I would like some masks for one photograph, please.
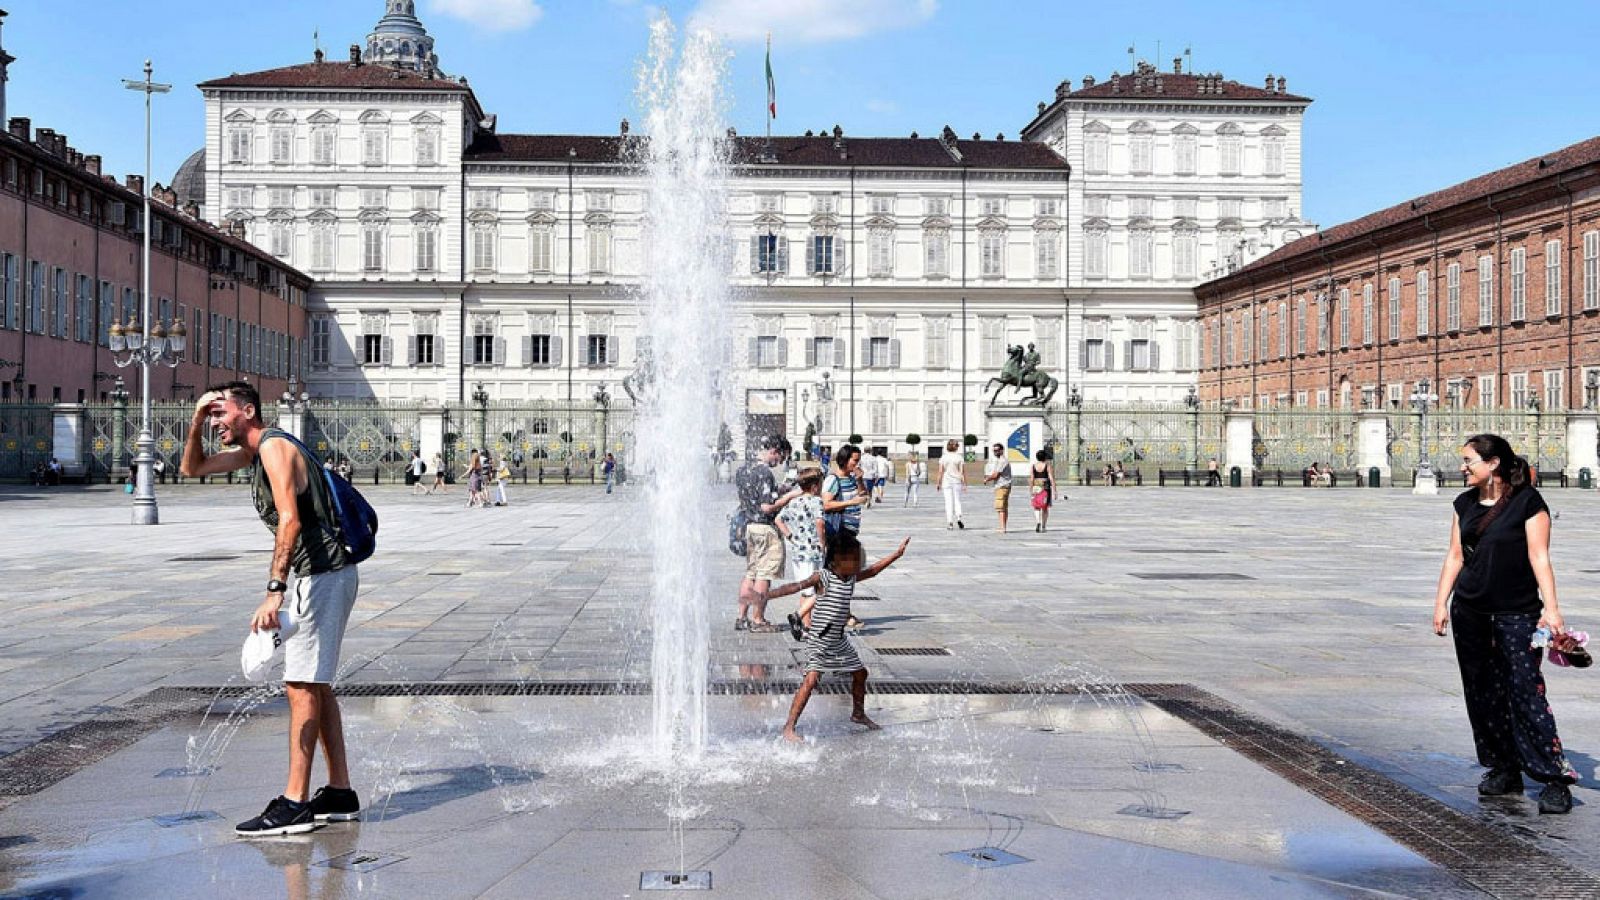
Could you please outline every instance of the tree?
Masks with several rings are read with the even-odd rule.
[[[910,433],[905,437],[904,442],[913,448],[919,445],[923,441],[920,435],[916,433]]]

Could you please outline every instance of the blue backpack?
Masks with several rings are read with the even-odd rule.
[[[347,563],[358,564],[370,558],[375,550],[378,517],[372,506],[351,483],[323,466],[317,456],[297,438],[285,431],[282,435],[299,448],[315,471],[321,474],[328,489],[338,523],[339,539],[346,553]]]

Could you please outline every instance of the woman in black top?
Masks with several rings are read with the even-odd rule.
[[[1030,479],[1031,502],[1033,506],[1036,523],[1036,532],[1043,532],[1047,529],[1049,512],[1052,505],[1055,488],[1053,469],[1050,464],[1053,457],[1048,449],[1041,449],[1036,454],[1036,462],[1031,466]]]
[[[1482,796],[1522,793],[1524,774],[1546,785],[1539,797],[1540,812],[1565,813],[1572,807],[1569,785],[1577,780],[1563,753],[1540,670],[1542,650],[1530,646],[1533,632],[1541,626],[1558,633],[1564,628],[1548,553],[1551,518],[1540,492],[1529,483],[1529,466],[1499,435],[1483,434],[1470,437],[1461,449],[1462,469],[1470,488],[1455,499],[1450,546],[1438,584],[1434,614],[1434,631],[1442,637],[1451,623],[1467,709],[1479,762],[1489,769],[1477,789]]]

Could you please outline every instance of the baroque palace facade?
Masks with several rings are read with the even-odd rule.
[[[1301,121],[1308,102],[1269,77],[1263,87],[1142,65],[1132,74],[1059,87],[1017,140],[956,135],[857,138],[838,129],[770,139],[734,137],[728,237],[735,247],[736,341],[750,412],[781,413],[795,438],[817,417],[828,440],[854,431],[896,451],[909,431],[935,438],[983,430],[983,385],[999,370],[1008,344],[1037,344],[1045,368],[1088,402],[1181,403],[1200,365],[1192,288],[1204,274],[1246,261],[1315,228],[1299,219]],[[178,192],[203,204],[203,215],[316,279],[303,372],[315,395],[462,404],[480,382],[496,401],[585,401],[603,383],[614,393],[648,343],[634,310],[645,196],[630,159],[627,122],[613,135],[503,134],[463,78],[446,77],[409,0],[390,0],[376,29],[351,55],[205,82],[207,144],[179,173]],[[834,402],[816,405],[826,382]]]

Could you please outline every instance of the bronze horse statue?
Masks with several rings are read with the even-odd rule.
[[[1031,390],[1031,396],[1019,400],[1019,405],[1036,405],[1044,408],[1059,388],[1058,379],[1038,369],[1036,355],[1032,358],[1025,358],[1023,346],[1017,345],[1008,347],[1008,358],[999,376],[989,379],[984,388],[984,392],[997,385],[988,405],[991,409],[998,400],[999,394],[1008,387]]]

